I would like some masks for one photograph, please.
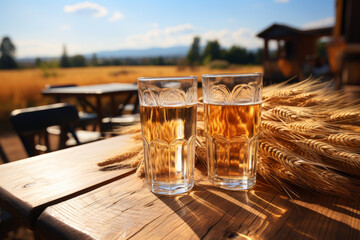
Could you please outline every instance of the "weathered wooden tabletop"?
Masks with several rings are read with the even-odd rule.
[[[356,200],[347,200],[304,191],[297,189],[300,198],[291,199],[275,190],[261,181],[251,190],[238,192],[222,190],[211,186],[203,172],[197,169],[195,175],[196,180],[194,188],[187,194],[174,197],[159,196],[152,193],[147,189],[142,179],[138,178],[132,169],[122,169],[111,171],[100,171],[96,163],[107,157],[126,150],[134,144],[127,136],[114,138],[21,161],[0,166],[0,200],[1,206],[15,215],[29,226],[35,226],[35,233],[42,239],[159,239],[222,239],[226,238],[233,239],[360,239],[360,202]]]
[[[36,229],[39,235],[45,239],[193,239],[321,239],[360,239],[360,205],[358,201],[345,200],[303,192],[299,192],[301,199],[292,200],[276,191],[263,183],[259,182],[253,190],[237,192],[223,190],[212,187],[205,176],[197,170],[195,187],[189,194],[173,197],[159,196],[151,193],[145,186],[143,181],[133,174],[90,192],[47,208],[40,217]]]
[[[24,225],[33,228],[38,217],[45,208],[51,205],[79,195],[120,178],[134,170],[126,167],[117,171],[100,171],[97,163],[123,152],[134,144],[133,140],[128,136],[120,136],[84,145],[42,155],[6,164],[0,165],[0,206],[8,211],[20,222]]]

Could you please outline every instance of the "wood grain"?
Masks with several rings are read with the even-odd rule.
[[[305,192],[299,192],[301,199],[292,200],[285,196],[280,194],[267,185],[259,181],[255,188],[248,191],[234,192],[218,189],[211,186],[204,175],[197,171],[195,187],[187,194],[174,197],[159,196],[151,193],[145,186],[144,182],[133,174],[83,195],[47,208],[39,218],[35,231],[44,239],[360,239],[360,202],[351,200],[346,200]]]
[[[128,150],[135,144],[129,135],[117,137],[75,147],[14,162],[7,164],[0,165],[0,205],[14,216],[23,224],[31,228],[34,227],[37,218],[46,207],[82,194],[103,185],[116,180],[133,172],[134,169],[127,167],[111,171],[101,171],[97,163]]]

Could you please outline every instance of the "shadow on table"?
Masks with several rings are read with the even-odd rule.
[[[360,207],[358,203],[313,193],[303,191],[298,194],[302,197],[294,200],[277,192],[265,183],[258,181],[256,187],[247,191],[227,191],[213,187],[207,180],[196,181],[194,188],[188,195],[178,196],[174,198],[164,197],[158,198],[172,209],[193,231],[199,238],[219,239],[230,238],[252,239],[253,238],[282,239],[341,239],[345,236],[359,237],[359,226],[356,226],[355,220],[359,217],[359,211]],[[183,229],[183,226],[176,226]]]
[[[0,207],[0,239],[7,240],[14,239],[29,240],[33,240],[34,238],[34,233],[30,230],[23,226],[19,223],[8,213],[2,209]]]

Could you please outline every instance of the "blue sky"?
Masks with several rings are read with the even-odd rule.
[[[254,35],[274,23],[281,23],[300,28],[312,28],[333,25],[335,13],[335,0],[191,0],[121,0],[57,1],[40,0],[34,1],[24,0],[0,1],[0,37],[9,36],[17,47],[16,57],[60,56],[62,52],[62,47],[65,43],[69,55],[92,53],[98,51],[124,49],[142,49],[152,47],[159,47],[184,46],[190,45],[194,36],[200,36],[202,45],[205,45],[207,40],[219,40],[221,46],[226,47],[233,45],[239,45],[250,48],[262,47],[263,42]]]

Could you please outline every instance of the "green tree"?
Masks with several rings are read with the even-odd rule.
[[[247,59],[247,63],[250,64],[255,64],[256,56],[256,54],[252,52],[248,52],[247,54],[247,58],[245,59]]]
[[[203,63],[206,64],[212,61],[212,60],[216,60],[221,59],[221,52],[220,45],[217,40],[213,41],[208,41],[204,51],[202,55]]]
[[[9,37],[4,37],[0,45],[0,51],[1,55],[0,60],[0,69],[13,69],[17,68],[17,65],[15,59],[15,50],[16,50],[15,46],[11,41]]]
[[[243,48],[239,46],[233,46],[228,50],[226,58],[230,63],[242,64],[246,64],[249,63],[248,54],[245,48]]]
[[[63,49],[63,53],[60,60],[60,67],[65,68],[71,67],[70,61],[68,56],[67,55],[66,47],[64,44]]]
[[[40,67],[42,63],[41,58],[37,57],[35,60],[35,65],[36,67]]]
[[[97,54],[96,56],[95,52],[92,56],[90,63],[92,66],[97,66],[98,64]]]
[[[258,64],[262,64],[264,52],[264,49],[263,48],[259,48],[256,53],[255,55],[255,59],[254,63],[260,65]]]
[[[155,61],[155,65],[165,65],[165,61],[164,61],[163,57],[160,56],[156,58]]]
[[[86,60],[84,56],[80,55],[76,55],[72,57],[71,60],[71,66],[76,67],[82,67],[86,66]]]
[[[199,37],[195,37],[188,53],[186,57],[186,60],[189,65],[194,66],[200,63],[200,39]]]

